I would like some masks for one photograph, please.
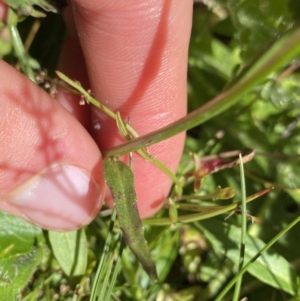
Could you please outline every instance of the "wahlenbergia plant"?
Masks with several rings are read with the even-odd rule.
[[[249,92],[257,85],[263,82],[268,75],[284,65],[300,53],[300,29],[296,28],[288,32],[276,41],[260,56],[239,73],[233,81],[227,85],[226,89],[219,95],[201,107],[187,115],[187,116],[161,129],[149,134],[139,137],[137,133],[128,123],[121,119],[119,112],[115,113],[98,101],[76,81],[72,80],[60,72],[56,72],[59,78],[68,84],[73,88],[89,103],[94,105],[115,120],[122,135],[129,141],[112,149],[103,151],[103,156],[114,158],[136,150],[142,157],[156,165],[163,171],[172,178],[177,186],[182,186],[182,181],[176,178],[163,163],[152,157],[147,151],[146,147],[154,144],[195,126],[201,124],[226,110],[235,104],[242,98],[245,93]],[[185,216],[181,216],[175,213],[171,214],[171,218],[155,218],[146,220],[146,222],[155,225],[164,225],[174,223],[174,214],[176,218],[175,222],[190,222],[204,219],[231,211],[236,209],[239,205],[235,204],[222,207],[218,206],[214,206],[210,207],[185,204],[184,205],[171,203],[172,212],[178,208],[200,212]],[[117,209],[119,221],[128,246],[136,253],[135,240],[130,239],[135,228],[140,230],[136,241],[144,241],[141,221],[137,217],[137,210],[132,207],[129,209],[125,204],[132,203],[132,199],[125,198],[125,192],[122,203],[120,207],[116,205],[120,200],[114,200]],[[105,174],[109,179],[109,185],[113,192],[114,198],[117,195],[112,188],[113,184],[113,178],[118,179],[123,179],[124,183],[118,185],[125,187],[128,181],[132,187],[132,179],[128,171],[128,176],[120,177],[120,167],[122,163],[113,163],[106,158],[105,169]],[[223,194],[223,190],[218,190],[210,197],[217,199]],[[150,261],[146,264],[144,260],[140,260],[143,266],[151,266]],[[150,258],[146,253],[137,258]],[[128,223],[132,214],[132,223]],[[264,193],[265,192],[260,192],[255,197]],[[197,199],[197,196],[191,196],[191,198]],[[147,267],[147,271],[154,269]],[[149,272],[149,275],[153,276],[153,272]],[[247,201],[252,200],[251,196]]]
[[[251,93],[256,86],[264,82],[268,75],[278,70],[299,54],[299,29],[295,28],[277,39],[274,44],[266,49],[264,53],[252,60],[225,89],[222,93],[181,120],[175,123],[141,138],[126,122],[122,120],[119,113],[110,111],[95,100],[95,105],[103,109],[110,116],[115,119],[122,134],[127,139],[128,143],[103,152],[107,161],[119,165],[117,156],[137,150],[141,156],[157,165],[167,174],[171,177],[175,184],[168,200],[169,212],[169,217],[158,216],[144,221],[144,224],[159,225],[177,225],[181,223],[203,220],[221,214],[241,214],[254,221],[256,218],[243,211],[239,203],[223,206],[207,206],[198,202],[205,200],[227,199],[234,196],[234,190],[230,187],[217,187],[215,192],[204,195],[184,195],[181,190],[184,184],[194,179],[194,187],[197,192],[204,176],[216,171],[210,166],[216,163],[218,167],[231,167],[238,162],[221,154],[212,158],[203,158],[193,154],[194,164],[182,177],[178,177],[171,173],[166,166],[151,156],[147,151],[146,147],[181,132],[208,121],[238,103],[247,93]],[[43,249],[41,245],[45,243],[41,230],[27,225],[24,221],[21,227],[23,231],[22,234],[13,236],[9,242],[22,247],[11,248],[11,244],[7,241],[3,242],[2,259],[2,267],[0,281],[5,290],[5,294],[0,294],[4,300],[12,299],[28,282],[33,271],[43,258]],[[272,259],[265,251],[298,222],[297,218],[265,246],[259,239],[246,240],[247,247],[245,257],[251,260],[246,264],[218,297],[220,299],[235,282],[238,277],[247,270],[257,277],[264,275],[260,280],[296,296],[296,289],[290,284],[294,282],[294,275],[283,260],[276,259],[276,266],[280,273],[271,266],[266,264]],[[80,231],[61,234],[49,233],[49,239],[56,258],[59,262],[65,274],[72,276],[85,274],[79,285],[81,290],[88,281],[89,275],[86,264],[87,249],[85,231]],[[10,11],[9,22],[10,30],[13,37],[13,46],[22,71],[35,82],[34,72],[36,66],[34,61],[28,59],[17,29],[18,16]],[[211,242],[216,241],[215,237],[223,241],[227,248],[229,257],[234,261],[237,257],[235,253],[230,251],[230,243],[225,239],[235,239],[237,232],[235,227],[227,226],[227,237],[213,227],[203,227],[202,230]],[[131,207],[127,207],[127,213],[121,206],[118,213],[120,227],[124,223],[123,234],[132,235],[132,228],[136,222],[141,227],[141,222],[134,218],[133,224],[126,224],[126,219],[136,216],[136,212]],[[2,220],[4,224],[3,229],[20,229],[20,224],[14,219],[3,215]],[[114,282],[120,261],[116,260],[115,264],[107,263],[108,268],[115,267],[115,272],[110,280],[105,274],[102,286],[106,289],[107,285]],[[76,84],[75,88],[88,102],[93,103],[88,91],[83,91],[79,84],[69,79],[65,78],[69,85]],[[153,267],[151,261],[143,261],[144,255],[149,254],[149,249],[143,249],[141,255],[137,254],[138,258],[146,268],[151,265],[149,274],[153,276]],[[12,266],[19,266],[22,262],[28,269],[22,269],[17,278],[11,278],[13,271]],[[36,0],[26,2],[35,4],[48,9],[45,1]],[[27,295],[27,300],[32,300],[39,294],[37,289]],[[118,251],[112,256],[117,256],[123,250],[118,243],[113,244]],[[257,255],[251,258],[256,243],[261,249]],[[45,287],[56,277],[52,276],[43,280]],[[60,246],[68,246],[72,256],[67,255]],[[140,235],[136,240],[145,242],[143,231],[139,231]],[[261,191],[245,200],[250,201],[265,191]],[[133,180],[128,180],[120,183],[121,187],[126,183],[130,183],[132,189]],[[15,2],[11,0],[10,5],[16,9],[20,9],[20,3],[14,7]],[[158,269],[158,279],[163,279],[163,271]],[[109,301],[109,296],[102,293],[97,296],[102,301],[104,294]],[[213,291],[213,280],[206,291]],[[277,80],[271,80],[269,86],[278,84]],[[126,192],[124,192],[124,206],[130,198],[126,198]],[[32,10],[33,16],[40,16],[38,11]],[[247,152],[243,153],[243,162],[246,162]],[[5,257],[11,249],[9,261]],[[7,277],[3,277],[3,271],[7,271]],[[201,223],[204,225],[209,224],[209,220]],[[136,296],[142,293],[136,289]],[[289,86],[292,81],[284,81]],[[129,239],[129,246],[134,250],[134,244],[130,245]],[[265,254],[265,259],[258,259]],[[77,250],[73,255],[72,248]],[[112,285],[108,291],[112,292]],[[265,274],[268,269],[270,274]],[[97,285],[93,291],[97,290]]]

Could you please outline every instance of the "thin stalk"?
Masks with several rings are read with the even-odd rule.
[[[245,255],[246,241],[246,236],[247,220],[246,213],[247,215],[246,200],[246,192],[245,177],[243,163],[241,154],[239,155],[240,163],[240,173],[241,183],[242,205],[242,227],[240,244],[239,265],[239,271],[243,268]],[[242,275],[239,276],[237,280],[235,288],[233,297],[233,301],[238,301],[239,299],[241,289],[242,281]]]
[[[210,218],[232,211],[238,208],[239,208],[240,203],[235,203],[227,206],[213,206],[215,207],[217,207],[214,211],[210,212],[206,212],[205,214],[201,213],[197,213],[193,214],[178,216],[178,223],[186,223],[193,222]],[[142,221],[144,222],[142,223],[151,225],[162,226],[171,225],[172,223],[170,219],[168,218],[149,218]],[[247,202],[253,201],[255,199],[248,199]],[[212,205],[210,209],[210,210],[214,210]]]
[[[83,88],[79,82],[74,81],[62,73],[56,70],[57,75],[64,81],[72,87],[76,89],[85,99],[87,102],[92,104],[98,108],[107,115],[113,119],[117,122],[118,120],[118,114],[115,113],[95,99],[92,95]],[[173,172],[163,163],[154,157],[149,154],[145,148],[140,148],[137,152],[141,157],[157,166],[159,168],[172,179],[172,181],[178,185],[182,185],[182,184]],[[127,139],[127,136],[131,137],[135,139],[139,137],[137,133],[130,125],[130,124],[122,120],[122,124],[125,130],[127,131],[128,135],[123,135],[125,139]],[[120,155],[116,154],[111,157],[118,156]],[[110,157],[110,155],[105,155],[106,157]],[[123,131],[119,131],[122,133],[123,134]]]
[[[178,216],[178,223],[183,222],[181,223],[193,222],[210,218],[219,215],[224,214],[230,211],[233,211],[239,208],[240,204],[240,202],[236,203],[225,206],[210,206],[206,208],[206,212],[202,212],[204,211],[203,205],[202,208],[203,208],[200,213]],[[142,221],[146,224],[160,226],[169,225],[173,222],[168,218],[149,218]],[[254,194],[246,198],[246,203],[248,203],[265,194],[272,190],[274,188],[268,188]],[[184,204],[178,203],[177,204],[178,208],[180,207],[184,208]],[[190,204],[185,204],[188,205]]]
[[[111,273],[113,269],[114,261],[114,251],[112,251],[112,253],[110,257],[108,259],[108,265],[106,271],[105,276],[101,284],[101,289],[99,293],[98,298],[97,300],[100,301],[106,300],[107,296],[107,294],[110,290],[109,288],[111,285],[111,283],[109,283]]]
[[[18,17],[14,11],[10,8],[9,7],[8,14],[8,25],[12,39],[12,43],[15,54],[21,66],[21,68],[28,78],[34,82],[35,82],[35,79],[33,71],[30,66],[28,61],[28,57],[23,44],[17,28],[18,18]]]
[[[109,286],[108,289],[105,301],[110,301],[111,299],[112,292],[114,288],[114,284],[116,283],[117,277],[118,276],[121,264],[121,258],[123,250],[125,246],[124,240],[122,238],[119,242],[118,251],[116,260],[115,264],[113,268],[113,273],[111,277],[111,281]],[[103,300],[98,299],[101,301]]]

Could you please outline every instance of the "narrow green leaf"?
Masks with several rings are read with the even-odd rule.
[[[61,232],[49,231],[49,238],[52,248],[54,254],[57,260],[61,266],[64,272],[69,276],[76,276],[84,274],[87,264],[87,249],[86,238],[84,229],[81,229],[77,231],[65,232]]]
[[[242,156],[243,155],[239,154],[240,166],[241,189],[242,195],[242,206],[241,204],[242,212],[242,218],[241,233],[239,245],[239,268],[238,266],[239,271],[243,268],[244,264],[245,256],[246,242],[247,220],[247,216],[246,210],[247,212],[246,199],[246,187],[244,170]],[[243,274],[241,274],[238,278],[236,282],[235,288],[234,290],[233,301],[238,301],[240,298],[241,287],[242,285]]]
[[[112,214],[110,218],[110,221],[107,233],[103,250],[97,269],[93,283],[93,284],[89,301],[101,300],[100,298],[106,294],[110,288],[110,287],[115,285],[115,280],[113,279],[109,282],[109,286],[108,288],[104,286],[104,281],[106,274],[111,275],[111,273],[115,274],[115,268],[113,272],[107,268],[111,265],[110,261],[115,261],[115,254],[117,247],[115,243],[112,244],[113,236],[113,231],[116,218],[116,210],[113,210]],[[117,237],[115,241],[119,241],[119,237]],[[117,260],[118,262],[118,257]]]
[[[150,251],[144,236],[144,228],[138,213],[136,198],[136,194],[134,188],[134,177],[132,172],[126,164],[120,161],[113,161],[107,158],[104,160],[105,168],[105,176],[106,182],[110,189],[113,196],[114,202],[118,217],[120,227],[123,233],[125,241],[129,247],[150,277],[155,281],[157,278],[156,268],[151,258]]]

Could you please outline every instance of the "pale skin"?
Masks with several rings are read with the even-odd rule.
[[[77,229],[90,223],[97,214],[105,201],[111,206],[111,201],[103,177],[101,150],[110,148],[124,142],[113,120],[104,115],[95,108],[88,105],[82,106],[78,105],[78,96],[60,90],[55,100],[2,60],[0,66],[0,88],[1,94],[0,113],[0,210],[14,214],[46,229],[67,230]],[[187,57],[192,15],[193,0],[129,0],[125,1],[107,0],[77,0],[71,2],[64,12],[69,34],[63,47],[58,70],[81,82],[84,87],[90,88],[95,98],[102,102],[115,112],[120,111],[124,120],[129,120],[132,127],[141,135],[158,129],[186,115],[186,83]],[[155,166],[134,154],[133,161],[139,212],[142,218],[151,216],[161,208],[172,184],[171,180]],[[184,133],[149,148],[150,153],[166,164],[172,171],[176,171],[184,144]],[[5,20],[5,5],[0,3],[0,17]]]

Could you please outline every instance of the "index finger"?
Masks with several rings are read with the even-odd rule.
[[[186,112],[186,76],[188,45],[190,33],[193,1],[183,1],[179,0],[169,1],[158,0],[152,1],[91,1],[75,0],[73,4],[74,17],[92,92],[96,98],[108,106],[114,111],[120,111],[124,120],[130,119],[130,123],[140,135],[153,131],[182,117]],[[139,211],[142,217],[150,216],[160,208],[171,186],[171,180],[156,167],[136,155],[133,160]],[[93,109],[91,122],[92,134],[101,149],[107,149],[124,142],[114,121],[110,119],[97,109]],[[149,148],[150,153],[168,165],[171,170],[175,171],[182,152],[184,141],[184,133]],[[78,62],[78,58],[74,52],[72,61]],[[71,61],[72,53],[68,52],[68,61]],[[66,71],[72,67],[64,65]]]

